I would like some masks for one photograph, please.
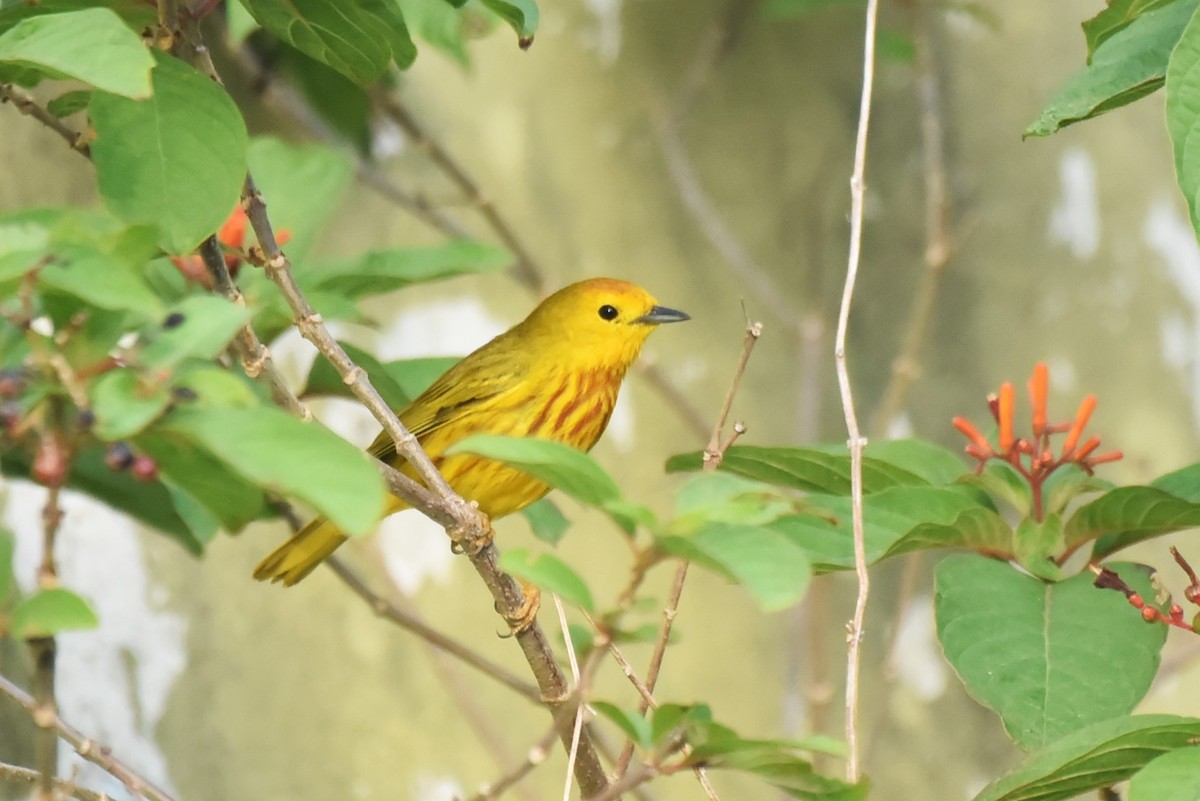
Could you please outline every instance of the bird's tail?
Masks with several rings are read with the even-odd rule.
[[[333,553],[348,538],[335,525],[323,517],[318,517],[261,561],[252,575],[258,580],[282,581],[287,587],[293,585],[305,577],[321,562]]]

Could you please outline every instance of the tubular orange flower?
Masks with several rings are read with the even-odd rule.
[[[969,439],[984,454],[991,452],[991,448],[990,444],[984,435],[968,420],[962,417],[955,417],[952,421],[952,425]]]
[[[1011,382],[1004,382],[1000,388],[998,399],[999,451],[1005,454],[1012,446],[1014,442],[1013,425],[1013,417],[1015,402],[1015,392]]]
[[[1114,462],[1123,459],[1123,452],[1118,450],[1113,450],[1099,455],[1088,460],[1088,464],[1093,467],[1100,464]]]
[[[1094,451],[1100,446],[1100,439],[1096,436],[1091,436],[1080,448],[1078,453],[1074,454],[1072,460],[1078,462],[1082,462]]]
[[[1096,395],[1088,395],[1082,400],[1071,428],[1063,445],[1062,458],[1066,459],[1072,454],[1087,423],[1096,405]]]
[[[1046,429],[1047,419],[1048,373],[1048,367],[1044,362],[1040,362],[1035,365],[1033,375],[1028,383],[1028,387],[1032,408],[1032,425],[1035,438],[1040,438]]]

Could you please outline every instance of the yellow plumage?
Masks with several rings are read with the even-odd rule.
[[[494,519],[520,510],[547,494],[548,486],[503,463],[468,454],[444,455],[449,446],[475,433],[548,438],[588,451],[601,436],[611,416],[624,375],[639,353],[646,338],[658,324],[689,319],[686,314],[659,306],[646,290],[622,280],[599,278],[573,284],[548,297],[523,321],[481,347],[448,370],[398,415],[403,423],[415,435],[452,488]],[[320,516],[263,560],[255,570],[254,578],[293,584],[302,579],[346,540],[346,535]],[[396,455],[391,439],[381,432],[368,451],[416,480],[415,471]],[[409,506],[392,496],[385,512],[386,516]]]

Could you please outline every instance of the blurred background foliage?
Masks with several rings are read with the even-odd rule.
[[[669,455],[702,447],[739,352],[746,314],[766,326],[734,408],[752,444],[792,444],[845,438],[830,354],[845,261],[847,193],[860,82],[861,3],[830,0],[578,0],[543,5],[537,36],[528,50],[480,3],[455,11],[440,0],[402,0],[421,58],[394,79],[397,108],[258,32],[237,5],[205,22],[213,58],[255,135],[334,149],[278,167],[296,182],[267,194],[277,223],[291,230],[290,253],[334,263],[351,255],[411,245],[442,246],[450,229],[518,254],[518,267],[402,289],[365,302],[376,328],[342,325],[337,333],[387,359],[461,355],[525,315],[539,291],[595,274],[631,278],[694,318],[688,328],[656,335],[647,356],[686,403],[635,375],[597,456],[634,500],[666,513],[679,480],[661,469]],[[1044,359],[1055,375],[1051,405],[1070,408],[1085,390],[1103,399],[1092,427],[1127,455],[1107,477],[1136,482],[1194,460],[1200,411],[1200,253],[1174,178],[1160,95],[1046,140],[1020,137],[1086,52],[1076,22],[1096,13],[1095,2],[1014,0],[1003,5],[885,1],[868,178],[866,243],[848,353],[858,402],[873,437],[910,433],[957,447],[949,421],[956,413],[983,418],[983,393]],[[446,797],[495,778],[544,726],[543,715],[375,618],[367,607],[322,573],[286,594],[248,581],[252,564],[284,534],[276,523],[215,540],[201,559],[76,495],[65,500],[61,575],[114,625],[61,637],[59,691],[63,714],[184,797]],[[672,699],[706,699],[723,722],[760,734],[840,733],[841,663],[853,589],[847,576],[817,578],[801,608],[764,617],[746,594],[709,574],[693,573],[660,686]],[[879,567],[867,629],[863,719],[868,774],[893,797],[969,798],[1018,753],[950,675],[934,641],[928,560]],[[514,670],[521,666],[468,567],[450,557],[441,531],[408,513],[349,546],[355,565],[398,599]],[[0,209],[96,203],[91,171],[31,119],[0,113]],[[625,549],[603,516],[561,501],[574,527],[557,549],[568,563],[589,565],[591,587],[619,588],[628,569]],[[1196,715],[1194,642],[1172,637],[1163,673],[1142,708]],[[23,482],[0,479],[0,510],[12,531],[38,531],[42,492]],[[333,399],[318,406],[324,420],[362,445],[376,425],[351,404]],[[436,158],[446,152],[520,241],[505,241]],[[22,762],[27,722],[0,708],[0,759]],[[299,387],[312,353],[290,334],[275,355]],[[17,576],[31,576],[39,555],[35,536],[17,540]],[[528,525],[516,518],[499,524],[502,546],[529,546]],[[655,785],[662,799],[695,797],[693,780],[680,776]],[[919,315],[930,304],[916,361],[897,361]],[[561,769],[540,774],[521,798],[552,797]],[[286,160],[291,150],[258,141],[258,158]],[[605,675],[599,695],[624,693],[621,676]],[[659,569],[647,586],[664,598],[670,570]],[[0,672],[24,658],[0,643]],[[1131,556],[1162,563],[1161,542]],[[945,198],[928,214],[929,190],[942,184]],[[731,798],[763,789],[731,781]],[[256,296],[254,272],[242,271],[247,295]]]

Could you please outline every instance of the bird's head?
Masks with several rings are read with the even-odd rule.
[[[658,305],[656,299],[645,290],[633,283],[611,278],[595,278],[572,284],[547,297],[521,325],[523,337],[535,337],[541,341],[539,350],[553,354],[568,363],[584,368],[627,368],[636,358],[648,335],[661,324],[688,320],[686,313]]]

